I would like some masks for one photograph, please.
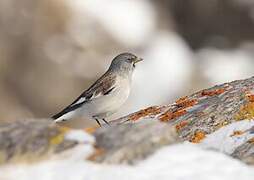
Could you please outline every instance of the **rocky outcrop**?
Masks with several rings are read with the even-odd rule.
[[[112,121],[110,126],[105,125],[101,128],[95,127],[83,130],[81,131],[88,133],[95,138],[95,141],[82,141],[83,135],[78,138],[69,138],[72,132],[80,133],[80,130],[74,130],[57,125],[50,120],[39,120],[21,121],[5,124],[0,127],[0,163],[13,162],[17,160],[28,161],[32,160],[35,161],[58,155],[71,150],[81,144],[91,144],[94,148],[91,154],[87,159],[101,163],[126,163],[133,164],[147,157],[162,147],[171,144],[187,141],[197,144],[205,140],[207,136],[224,127],[243,120],[254,119],[254,77],[248,79],[231,82],[200,91],[189,96],[178,99],[175,103],[163,106],[156,106],[148,108],[119,119]],[[253,139],[249,135],[247,141],[234,149],[233,157],[237,157],[248,163],[251,158],[253,163]],[[248,131],[243,132],[235,130],[231,137],[246,133],[253,134],[253,128],[250,126]]]

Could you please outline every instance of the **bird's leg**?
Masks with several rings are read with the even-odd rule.
[[[96,121],[100,127],[102,127],[101,124],[97,118],[93,116],[93,117]]]
[[[101,119],[108,125],[109,125],[109,122],[104,119],[106,118]]]

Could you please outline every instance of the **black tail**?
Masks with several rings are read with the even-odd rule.
[[[62,116],[64,114],[59,113],[54,115],[51,117],[51,118],[55,120]]]
[[[60,112],[51,117],[51,118],[55,120],[64,115],[72,111],[74,111],[82,106],[83,103],[78,104],[72,105],[71,105],[67,107]]]

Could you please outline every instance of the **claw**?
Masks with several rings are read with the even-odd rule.
[[[100,122],[99,121],[96,117],[93,117],[96,121],[99,126],[102,127]]]
[[[101,119],[108,125],[110,125],[108,121],[105,120],[105,118]]]

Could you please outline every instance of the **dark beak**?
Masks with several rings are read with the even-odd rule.
[[[143,61],[143,59],[141,58],[137,58],[134,60],[134,64],[138,63],[139,62]]]

